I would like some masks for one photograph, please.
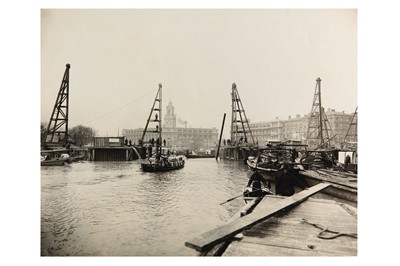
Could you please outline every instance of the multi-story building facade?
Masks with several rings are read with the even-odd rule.
[[[302,116],[298,114],[294,117],[289,116],[287,120],[281,120],[277,118],[274,120],[266,122],[258,122],[250,123],[250,127],[254,138],[258,140],[259,145],[263,145],[270,140],[278,140],[282,141],[289,140],[295,140],[302,141],[304,144],[307,137],[307,132],[310,116],[310,114]],[[336,135],[331,143],[336,147],[340,147],[343,143],[347,134],[348,136],[346,141],[351,142],[357,142],[357,128],[354,126],[350,127],[354,114],[355,113],[347,114],[343,111],[341,112],[337,112],[333,109],[329,109],[325,112],[328,122],[328,124],[332,131],[330,132]],[[355,117],[353,123],[357,123],[357,117]]]
[[[336,135],[334,139],[337,145],[341,145],[345,140],[346,135],[348,132],[348,136],[346,140],[346,141],[351,142],[357,142],[357,136],[356,132],[357,128],[354,126],[350,127],[354,113],[350,114],[347,114],[343,112],[345,111],[339,112],[337,112],[333,109],[329,109],[326,111],[326,115],[333,132]],[[357,121],[352,121],[355,122]]]
[[[258,122],[250,123],[250,128],[254,139],[257,144],[261,145],[265,145],[267,141],[273,140],[277,140],[282,141],[283,139],[283,121],[276,118],[275,120],[266,122]]]
[[[287,120],[283,121],[283,135],[282,139],[285,140],[289,140],[289,139],[293,140],[304,141],[306,138],[308,124],[309,116],[306,115],[302,117],[298,114],[296,114],[296,116],[292,118],[290,115]]]
[[[174,111],[174,107],[171,100],[166,108],[166,112],[163,123],[162,131],[162,135],[166,142],[166,147],[173,149],[187,149],[191,150],[208,149],[214,149],[218,141],[218,130],[215,128],[197,128],[187,127],[187,121],[180,121]],[[142,136],[144,128],[139,128],[135,129],[122,129],[122,135],[134,144],[138,144]],[[157,139],[159,135],[156,133],[152,133],[148,132],[145,137],[144,142],[148,142],[151,138]],[[178,127],[177,124],[182,124],[182,127]],[[147,129],[150,131],[156,129]]]

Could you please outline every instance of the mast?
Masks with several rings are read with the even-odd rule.
[[[255,144],[248,120],[242,103],[235,83],[233,83],[232,86],[232,94],[231,92],[232,100],[232,109],[231,132],[231,140],[232,142],[237,140],[237,138],[238,134],[239,134],[243,135],[245,140],[246,140],[248,135],[250,135],[252,143]]]
[[[226,113],[224,113],[222,124],[221,129],[219,140],[217,151],[215,159],[218,160],[220,147],[223,134],[223,132],[225,121]]]
[[[329,132],[333,133],[331,129],[330,125],[323,107],[322,108],[321,85],[321,79],[317,77],[316,84],[313,102],[310,114],[310,118],[308,124],[307,134],[306,136],[307,144],[309,145],[311,144],[317,146],[330,146],[330,141]],[[313,140],[319,143],[309,143]],[[324,138],[324,129],[326,136]]]
[[[349,138],[348,142],[357,142],[357,111],[358,107],[356,107],[355,111],[352,118],[347,131],[343,142],[346,143],[347,139],[348,138]],[[353,136],[353,140],[352,138]]]
[[[162,126],[161,128],[162,122],[162,85],[160,82],[158,91],[155,98],[148,118],[141,138],[142,143],[144,143],[144,139],[147,132],[156,133],[158,133],[159,138],[159,144],[157,148],[157,151],[161,153],[162,139]],[[151,123],[155,124],[155,128],[148,130],[149,123]],[[155,113],[154,118],[153,116],[153,112]]]
[[[58,94],[48,126],[44,140],[44,144],[48,146],[57,146],[59,145],[66,146],[68,142],[68,122],[69,100],[69,74],[70,64],[66,64],[66,67]]]
[[[158,148],[159,150],[159,154],[161,154],[162,150],[162,122],[161,124],[162,118],[162,85],[163,84],[159,83],[159,119],[158,123],[159,133],[159,144]]]
[[[323,127],[322,118],[322,109],[321,92],[321,79],[319,78],[315,81],[317,81],[317,86],[319,87],[319,91],[318,95],[319,97],[319,117],[320,123],[319,121],[320,129],[320,133],[319,131],[320,139],[320,143],[321,145],[324,141],[323,140],[323,134],[322,125]]]

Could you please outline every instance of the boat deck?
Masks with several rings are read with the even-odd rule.
[[[266,195],[250,214],[230,221],[224,225],[213,229],[187,241],[185,245],[197,250],[201,256],[357,256],[357,209],[345,203],[328,199],[318,198],[319,194],[331,186],[325,183],[321,183],[289,197]]]
[[[242,235],[236,240],[229,244],[222,256],[357,256],[357,239],[346,235],[339,236],[332,239],[321,239],[318,236],[326,226],[328,230],[342,233],[353,234],[357,235],[357,210],[353,207],[330,200],[310,198],[289,211],[273,217],[254,226],[249,229],[243,231]],[[273,204],[282,199],[269,197],[265,199]],[[324,237],[333,237],[336,235],[325,231],[321,236]],[[322,229],[315,226],[313,224],[319,225]],[[256,207],[255,211],[262,211]]]
[[[321,169],[319,170],[308,170],[300,171],[299,174],[306,178],[307,181],[311,186],[319,183],[324,182],[332,185],[323,192],[327,194],[350,202],[357,203],[358,201],[357,193],[358,189],[357,175],[341,172],[332,171],[332,170]]]

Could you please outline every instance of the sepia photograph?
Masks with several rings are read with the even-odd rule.
[[[397,227],[398,180],[396,176],[397,102],[397,83],[400,39],[397,35],[397,8],[390,0],[374,1],[255,0],[239,1],[220,0],[188,1],[177,0],[119,1],[20,1],[2,1],[0,15],[2,39],[0,68],[2,93],[0,108],[3,126],[0,131],[2,171],[1,199],[2,265],[136,265],[140,264],[183,265],[223,264],[229,266],[254,264],[303,265],[336,265],[393,264],[396,258],[399,234]]]
[[[73,9],[41,8],[40,17],[40,256],[169,256],[358,257],[358,159],[357,8],[329,9],[243,9]]]

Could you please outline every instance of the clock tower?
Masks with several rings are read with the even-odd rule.
[[[170,100],[168,105],[166,108],[166,113],[164,119],[164,126],[167,127],[175,128],[176,126],[176,115],[174,112],[174,107],[172,104],[171,100]]]

